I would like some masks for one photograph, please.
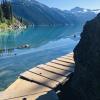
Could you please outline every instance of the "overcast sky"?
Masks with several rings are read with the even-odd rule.
[[[54,7],[62,9],[69,9],[73,8],[77,6],[80,7],[92,9],[100,9],[100,0],[36,0],[38,1],[49,6],[50,7]]]

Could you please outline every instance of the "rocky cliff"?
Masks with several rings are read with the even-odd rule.
[[[76,67],[75,66],[75,71],[72,78],[69,82],[70,83],[66,83],[62,90],[61,94],[59,95],[60,99],[61,100],[100,100],[100,14],[98,14],[97,17],[92,20],[87,22],[85,25],[81,34],[81,39],[80,41],[74,50],[74,56]]]
[[[85,25],[82,33],[81,34],[81,39],[79,43],[74,50],[74,57],[76,65],[75,71],[72,83],[72,87],[79,93],[80,93],[81,96],[83,100],[100,100],[100,14],[98,14],[96,18],[86,23],[86,25]]]

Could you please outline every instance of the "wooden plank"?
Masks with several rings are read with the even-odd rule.
[[[66,55],[73,55],[75,53],[72,52],[68,54]]]
[[[69,55],[69,56],[66,55],[61,57],[72,59],[74,60],[74,57]]]
[[[63,58],[69,60],[73,60],[73,61],[75,60],[71,57],[68,57],[66,58],[62,56],[61,58]]]
[[[56,95],[55,91],[52,90],[52,91],[40,93],[33,95],[26,96],[27,100],[59,100],[57,95]],[[17,100],[19,100],[18,98]],[[21,100],[23,100],[22,98]]]
[[[69,60],[74,60],[74,58],[69,56],[63,56],[60,58],[71,59]]]
[[[31,71],[35,73],[44,77],[46,77],[52,80],[54,80],[60,83],[62,83],[65,79],[66,81],[66,77],[56,74],[46,71],[42,69],[37,68],[33,68],[33,69],[28,70]]]
[[[67,59],[63,58],[58,58],[56,59],[61,61],[73,63],[75,62],[72,60]]]
[[[31,94],[29,94],[17,97],[13,98],[6,99],[8,98],[1,99],[1,95],[0,98],[0,100],[24,100],[22,99],[26,98],[26,100],[39,100],[37,99],[42,100],[58,100],[58,98],[55,92],[56,91],[51,90],[53,91],[51,91],[45,92],[47,91],[37,93],[33,94],[35,93]]]
[[[64,56],[73,57],[73,54],[68,54]]]
[[[58,60],[52,60],[51,62],[62,65],[66,67],[74,67],[74,64],[72,63],[65,62]]]
[[[68,54],[75,54],[72,52],[70,53]]]
[[[47,95],[48,93],[47,92],[37,93],[37,94],[30,94],[25,96],[25,95],[21,97],[16,97],[16,98],[9,99],[9,100],[23,100],[24,98],[26,98],[26,100],[38,100],[41,97],[41,98],[44,98],[42,100],[44,99],[44,100],[50,100],[46,98],[50,98],[54,100],[56,100],[56,97],[55,98],[54,97],[52,97],[52,95],[49,96],[49,95]],[[47,95],[47,96],[46,95]],[[48,96],[48,97],[47,97]],[[1,99],[0,99],[1,100]],[[8,100],[8,99],[7,100]]]
[[[72,72],[68,71],[66,71],[54,68],[47,65],[39,65],[38,68],[40,68],[41,70],[41,68],[47,71],[58,74],[58,75],[65,76],[65,77],[69,76]]]
[[[46,62],[46,65],[59,69],[67,71],[71,71],[72,73],[74,70],[74,68],[69,67],[65,67],[62,65],[56,64],[52,62],[48,62],[47,64]]]
[[[26,98],[26,100],[37,100],[39,97],[47,94],[47,92],[44,92],[35,94],[24,95],[20,97],[21,96],[9,99],[6,99],[7,100],[22,100]],[[0,100],[1,100],[1,99],[0,98]],[[4,100],[5,100],[5,99],[4,99]]]
[[[31,80],[31,81],[44,86],[48,87],[53,89],[57,87],[60,83],[56,81],[48,79],[48,78],[43,77],[39,75],[37,75],[33,73],[27,71],[23,73],[19,76],[21,76],[24,77],[30,80]]]
[[[29,82],[25,80],[19,79],[17,79],[9,88],[4,91],[4,94],[3,92],[1,96],[0,94],[0,100],[7,100],[5,99],[10,100],[11,100],[12,97],[12,100],[21,100],[17,98],[20,97],[22,97],[26,95],[35,94],[33,95],[37,94],[37,98],[38,97],[42,95],[43,94],[38,94],[39,93],[43,93],[44,95],[44,91],[45,92],[51,91],[51,89],[42,85],[37,84],[35,83]],[[33,100],[35,99],[31,99],[29,100]]]

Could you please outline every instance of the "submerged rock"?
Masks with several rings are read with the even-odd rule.
[[[79,43],[74,50],[74,57],[76,66],[74,75],[72,79],[72,83],[71,86],[76,92],[78,96],[78,93],[80,93],[80,95],[82,98],[82,100],[100,100],[100,14],[98,14],[98,16],[94,19],[90,21],[88,21],[84,27],[83,32],[81,34],[81,39]]]
[[[28,44],[24,44],[26,45],[22,45],[18,47],[16,48],[18,49],[23,49],[32,47]]]

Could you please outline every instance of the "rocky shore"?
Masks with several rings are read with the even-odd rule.
[[[0,32],[3,32],[1,33],[9,31],[14,31],[19,29],[23,29],[26,28],[26,25],[25,25],[18,20],[14,18],[13,17],[12,23],[11,21],[9,25],[7,21],[7,24],[6,22],[2,23],[0,23]]]

